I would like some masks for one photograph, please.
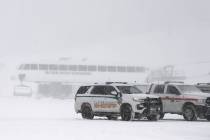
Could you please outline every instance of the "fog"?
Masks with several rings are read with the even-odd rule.
[[[0,2],[0,50],[1,63],[10,64],[15,61],[54,59],[61,57],[70,57],[73,59],[81,59],[86,57],[91,61],[95,63],[99,62],[130,64],[146,65],[151,67],[156,66],[161,66],[169,64],[184,64],[193,63],[210,60],[209,56],[210,44],[209,40],[210,30],[210,11],[209,7],[210,3],[208,0],[140,0],[134,0],[130,1],[124,0],[88,0],[90,1],[81,0],[77,1],[63,0],[58,1],[54,0],[9,0]]]
[[[119,89],[113,94],[110,89],[110,95],[103,94],[86,96],[93,89],[86,88],[81,90],[85,96],[80,97],[87,97],[100,106],[99,112],[107,116],[100,118],[96,117],[92,120],[82,119],[82,115],[75,112],[76,95],[79,87],[83,84],[90,84],[110,81],[127,82],[137,85],[144,86],[146,90],[153,81],[160,82],[171,80],[181,80],[186,83],[195,84],[199,82],[210,82],[210,8],[210,0],[0,0],[0,127],[0,140],[52,140],[56,139],[67,140],[126,139],[138,140],[142,138],[146,140],[169,140],[184,139],[199,140],[209,140],[209,130],[210,126],[207,121],[209,117],[209,94],[200,92],[195,95],[190,95],[185,98],[184,94],[175,95],[163,98],[174,109],[181,102],[188,101],[187,107],[183,105],[178,114],[166,114],[163,120],[153,121],[148,121],[152,116],[138,120],[128,122],[117,120],[106,120],[114,115],[129,115],[136,114],[141,117],[145,112],[154,112],[153,104],[150,107],[150,98],[160,98],[156,95],[140,94],[138,99],[133,96],[125,95],[129,100],[122,98],[124,96]],[[125,109],[125,114],[121,111],[127,103],[125,99],[142,112],[134,112],[132,108]],[[191,122],[183,120],[183,116],[177,115],[185,113],[194,120],[199,115],[198,121]],[[91,104],[89,109],[85,100],[83,115],[86,107],[86,117],[92,113]],[[160,111],[160,107],[156,105],[156,114],[155,119],[166,112]],[[114,111],[109,109],[115,106],[121,106]],[[93,97],[101,98],[96,103]],[[146,106],[141,102],[147,99]],[[194,109],[194,100],[198,105]],[[106,109],[104,113],[100,109]],[[165,89],[160,86],[160,90]],[[200,109],[198,114],[196,109]]]

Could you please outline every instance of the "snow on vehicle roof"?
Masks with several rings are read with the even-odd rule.
[[[115,82],[111,83],[100,83],[88,84],[80,85],[83,86],[105,86],[109,85],[120,86],[135,86],[133,84],[123,83],[118,82]]]

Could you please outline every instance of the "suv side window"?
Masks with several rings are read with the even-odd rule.
[[[104,95],[106,95],[105,88],[105,86],[94,86],[94,87],[91,92],[91,94]]]
[[[178,90],[175,86],[169,85],[168,84],[167,90],[167,94],[172,94],[176,95],[180,94]]]
[[[91,94],[104,95],[110,95],[112,91],[115,91],[114,87],[110,86],[96,86],[92,89]]]
[[[106,96],[107,95],[111,95],[112,90],[113,91],[116,91],[114,87],[110,86],[106,86],[105,89]]]
[[[163,94],[164,92],[164,90],[165,86],[163,85],[156,85],[154,91],[155,94]]]
[[[88,90],[90,87],[91,86],[81,86],[78,90],[76,94],[85,94]]]

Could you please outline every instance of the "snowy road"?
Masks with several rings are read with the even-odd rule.
[[[141,139],[146,140],[171,140],[175,139],[184,140],[190,139],[191,140],[210,140],[210,123],[205,120],[201,120],[194,122],[187,122],[183,120],[181,116],[175,115],[167,115],[164,120],[156,122],[150,122],[145,120],[139,121],[125,122],[119,121],[109,121],[104,118],[97,118],[93,120],[83,120],[80,115],[75,114],[73,106],[73,100],[66,100],[44,99],[39,100],[27,98],[0,98],[0,140],[68,140],[106,140],[110,139],[131,140],[137,140]]]

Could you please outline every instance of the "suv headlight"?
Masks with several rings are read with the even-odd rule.
[[[205,104],[206,103],[206,99],[199,99],[196,101],[200,104]]]
[[[133,97],[133,101],[138,102],[144,102],[144,99],[134,98]]]

